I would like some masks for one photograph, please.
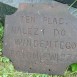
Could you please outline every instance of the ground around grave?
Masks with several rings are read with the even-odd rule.
[[[59,75],[52,75],[42,74],[30,73],[26,72],[26,73],[16,71],[14,68],[14,67],[8,58],[1,56],[0,57],[0,77],[77,77],[77,73],[76,72],[72,72],[66,71],[64,75],[63,76]]]

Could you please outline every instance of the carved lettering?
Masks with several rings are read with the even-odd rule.
[[[60,49],[64,49],[64,41],[60,41]]]
[[[34,47],[38,47],[38,41],[36,40],[34,40]]]
[[[54,18],[53,21],[54,24],[57,24],[58,23],[57,18]]]
[[[59,34],[59,33],[58,29],[54,29],[54,36],[60,35]]]
[[[15,44],[17,45],[21,45],[22,43],[22,39],[15,39]]]
[[[70,50],[71,46],[70,42],[66,42],[66,43],[65,45],[68,50],[69,48]]]
[[[64,29],[58,30],[60,29],[54,29],[54,36],[65,36],[66,33]]]
[[[28,28],[28,34],[32,35],[32,28]]]
[[[58,41],[54,41],[54,47],[56,48],[58,45]]]
[[[64,19],[63,18],[59,18],[59,24],[63,24],[64,23]]]
[[[20,46],[24,46],[35,47],[47,48],[51,49],[55,48],[54,49],[58,48],[59,49],[73,49],[73,50],[77,48],[77,43],[73,42],[69,41],[71,42],[63,41],[57,41],[59,40],[54,41],[50,40],[52,41],[45,40],[47,41],[43,40],[36,40],[38,39],[33,40],[30,38],[26,39],[15,39],[15,44]]]
[[[39,29],[38,28],[34,28],[34,35],[38,35],[38,31]]]
[[[26,22],[27,23],[34,23],[35,21],[35,17],[33,16],[22,16]]]
[[[74,41],[71,46],[73,50],[74,49],[75,49],[77,45]]]
[[[32,42],[31,44],[31,39],[27,39],[27,46],[28,46],[32,47],[31,46]]]
[[[54,17],[55,18],[49,17],[44,16],[43,18],[43,22],[46,22],[48,24],[64,24],[65,23],[64,18],[60,18]]]
[[[57,61],[58,57],[58,54],[57,53],[54,53],[50,54],[50,60],[53,61]]]
[[[44,41],[42,39],[40,42],[40,47],[44,47],[45,45],[44,46]]]

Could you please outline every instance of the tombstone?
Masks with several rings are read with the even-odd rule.
[[[72,4],[74,0],[0,0],[0,2],[8,5],[11,7],[12,6],[14,8],[18,8],[19,4],[22,3],[52,3],[52,1],[56,1],[66,4],[71,5]],[[70,8],[69,11],[71,13],[76,17],[77,17],[77,12],[76,14],[77,6],[77,2],[73,5],[74,6]],[[3,8],[2,5],[3,4],[0,4],[2,8],[1,9],[5,9],[3,13],[4,15],[5,10],[8,9],[7,7]],[[17,9],[13,10],[12,8],[9,10],[15,12],[16,10]],[[7,14],[9,14],[13,13],[11,12],[9,13]],[[2,15],[1,14],[1,16],[2,16]]]
[[[6,16],[5,24],[4,41],[3,55],[8,57],[9,58],[10,58],[14,65],[17,70],[22,71],[28,72],[31,73],[37,73],[54,74],[64,74],[64,72],[69,65],[73,63],[77,62],[77,26],[77,18],[76,18],[69,13],[67,7],[68,9],[68,6],[64,4],[56,2],[57,1],[52,1],[52,3],[51,4],[47,3],[43,3],[39,4],[40,3],[32,4],[25,4],[25,3],[20,5],[19,9],[13,14],[8,16]]]

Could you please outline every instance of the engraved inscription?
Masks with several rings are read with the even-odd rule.
[[[26,15],[22,16],[23,23],[25,21],[27,23],[35,23],[35,17],[33,16],[24,16]]]
[[[47,47],[50,49],[54,49],[52,48],[57,49],[55,48],[62,49],[77,49],[77,43],[76,42],[68,41],[70,42],[66,41],[56,41],[58,40],[54,41],[50,40],[51,41],[47,40],[46,41],[44,40],[35,40],[37,39],[33,40],[28,38],[29,39],[24,38],[26,39],[14,39],[15,45],[22,46],[36,47],[48,48]]]
[[[58,30],[59,29],[54,29],[54,36],[60,35],[61,36],[65,36],[66,32],[64,29]]]
[[[56,17],[52,19],[52,17],[43,17],[43,22],[44,22],[48,24],[62,24],[60,25],[65,24],[64,19],[65,18],[56,18]]]

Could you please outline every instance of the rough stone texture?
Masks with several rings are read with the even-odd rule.
[[[7,4],[14,7],[18,8],[19,4],[22,3],[51,3],[53,1],[51,0],[0,0],[0,2]]]
[[[44,2],[48,3],[47,2],[51,3],[53,1],[51,0],[0,0],[0,2],[10,5],[14,7],[18,8],[19,3],[23,3],[21,2],[28,3],[46,3]],[[53,0],[56,1],[61,2],[61,3],[70,5],[76,0]],[[73,7],[77,8],[77,1],[73,6]]]
[[[54,1],[53,0],[52,4],[25,4],[22,8],[22,6],[19,8],[17,12],[12,15],[8,16],[6,16],[5,25],[4,40],[4,44],[3,55],[8,56],[6,57],[10,58],[14,65],[16,69],[24,71],[27,71],[31,73],[38,73],[55,74],[63,74],[67,67],[72,63],[77,62],[77,19],[73,16],[67,11],[68,6]],[[26,8],[23,7],[26,6]]]

